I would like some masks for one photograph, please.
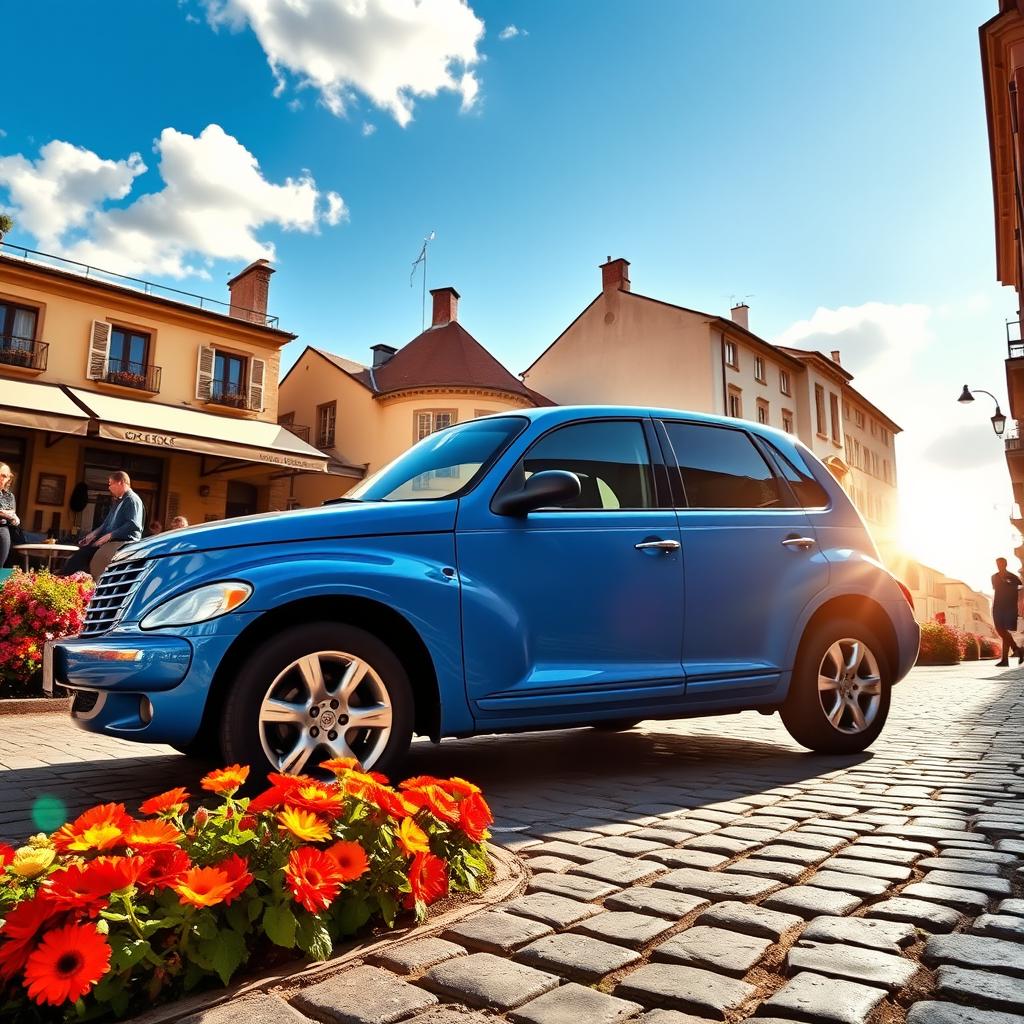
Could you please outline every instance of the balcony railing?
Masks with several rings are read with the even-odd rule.
[[[16,336],[0,336],[0,364],[24,368],[35,371],[42,371],[46,369],[49,344]]]
[[[1024,340],[1021,335],[1021,321],[1006,322],[1008,358],[1024,358]]]
[[[1003,438],[1006,451],[1024,451],[1024,443],[1021,438],[1020,433],[1020,425],[1019,421],[1013,420],[1007,420],[1006,426]]]
[[[108,365],[107,371],[101,379],[106,383],[153,393],[160,392],[162,371],[159,366],[141,363],[112,360]]]
[[[211,384],[209,403],[246,411],[261,411],[250,400],[248,386],[226,381],[214,379]]]

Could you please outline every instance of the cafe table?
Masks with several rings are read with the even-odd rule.
[[[41,558],[46,560],[48,569],[52,571],[54,560],[58,558],[62,561],[78,550],[78,546],[74,545],[51,543],[29,543],[14,546],[13,550],[23,555],[25,571],[29,571],[30,558]]]

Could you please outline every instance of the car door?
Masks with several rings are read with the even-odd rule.
[[[505,726],[546,721],[580,723],[619,712],[642,715],[643,709],[682,698],[685,688],[681,663],[683,579],[676,514],[669,500],[659,501],[656,476],[663,492],[667,476],[651,419],[619,418],[576,421],[555,427],[535,441],[513,467],[501,487],[518,487],[534,472],[557,469],[576,473],[581,483],[581,497],[566,506],[535,511],[520,517],[500,516],[492,510],[491,494],[472,494],[460,507],[456,538],[463,603],[463,643],[467,691],[476,716]]]
[[[788,482],[778,473],[771,450],[740,426],[691,421],[663,420],[665,435],[678,470],[681,489],[679,515],[687,605],[683,649],[688,704],[738,697],[742,701],[774,692],[788,677],[794,629],[805,606],[827,585],[829,567],[820,551],[812,523]]]

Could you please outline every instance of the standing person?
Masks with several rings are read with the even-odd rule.
[[[14,474],[7,463],[0,463],[0,568],[6,564],[11,552],[11,548],[14,541],[13,535],[16,527],[20,526],[20,520],[16,513],[16,505],[15,498],[11,489],[14,481]]]
[[[1011,633],[1017,627],[1018,593],[1022,585],[1019,577],[1008,571],[1006,558],[996,558],[997,573],[991,577],[994,594],[992,608],[994,625],[1003,644],[1001,659],[996,665],[1000,667],[1009,667],[1008,658],[1011,653],[1018,655],[1018,664],[1024,663],[1024,651],[1014,639]]]
[[[141,499],[132,489],[129,475],[121,470],[108,476],[108,488],[114,501],[106,517],[100,526],[84,536],[79,542],[79,550],[70,556],[58,574],[66,576],[79,571],[88,571],[95,579],[100,576],[119,547],[141,538],[144,509]]]

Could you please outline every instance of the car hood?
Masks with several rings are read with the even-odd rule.
[[[332,538],[398,534],[450,532],[454,529],[457,509],[457,500],[439,501],[343,503],[311,509],[267,513],[218,521],[185,529],[166,532],[126,546],[118,552],[118,561],[127,558],[148,558],[233,547],[302,542]]]

